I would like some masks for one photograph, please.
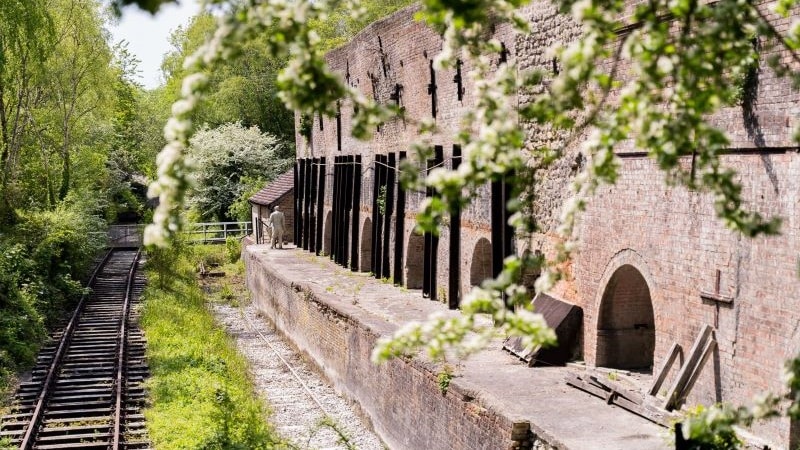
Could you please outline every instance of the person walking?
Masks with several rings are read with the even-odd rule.
[[[279,206],[275,206],[274,211],[270,215],[268,221],[272,230],[271,243],[271,248],[275,248],[277,243],[278,248],[283,249],[283,235],[285,228],[285,217]]]

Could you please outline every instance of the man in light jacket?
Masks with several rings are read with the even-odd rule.
[[[271,248],[275,248],[277,243],[278,248],[283,249],[283,235],[285,228],[285,217],[279,206],[275,206],[274,210],[269,217],[268,222],[272,230],[271,244]]]

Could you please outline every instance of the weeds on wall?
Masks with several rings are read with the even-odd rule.
[[[379,212],[381,216],[385,216],[386,212],[387,187],[386,185],[385,185],[381,185],[379,190],[379,194],[376,200],[377,207]]]
[[[445,364],[437,375],[437,380],[439,389],[442,395],[446,395],[453,377],[453,369],[449,364]]]

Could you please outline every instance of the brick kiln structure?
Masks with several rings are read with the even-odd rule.
[[[579,352],[588,365],[618,368],[658,368],[674,342],[680,344],[686,353],[704,325],[712,325],[718,345],[689,397],[689,403],[745,402],[761,390],[780,391],[783,362],[800,352],[800,284],[798,280],[800,157],[790,135],[800,108],[797,91],[763,65],[742,106],[725,109],[713,119],[725,128],[733,143],[721,160],[740,174],[748,207],[784,218],[782,236],[748,239],[726,229],[716,216],[710,195],[664,184],[664,176],[646,155],[632,148],[618,148],[621,164],[618,184],[602,188],[580,220],[581,247],[572,264],[570,278],[551,293],[584,309]],[[507,188],[501,182],[485,186],[478,199],[467,208],[450,216],[439,237],[414,233],[415,216],[428,192],[403,191],[398,184],[397,168],[401,160],[413,158],[412,144],[418,141],[417,120],[434,117],[439,131],[429,139],[435,150],[433,159],[415,163],[421,172],[440,165],[455,167],[460,161],[460,148],[452,141],[461,116],[475,101],[466,66],[442,72],[433,70],[432,61],[443,45],[439,34],[413,19],[413,6],[369,26],[350,43],[327,54],[328,63],[350,85],[384,103],[396,103],[404,108],[407,120],[395,120],[377,129],[372,139],[363,143],[350,137],[352,105],[344,102],[335,117],[314,117],[310,140],[298,134],[295,173],[295,234],[298,244],[309,251],[329,255],[338,263],[422,291],[422,295],[457,307],[462,294],[499,270],[503,257],[513,252],[552,250],[561,206],[569,195],[568,184],[584,162],[577,145],[569,149],[559,161],[535,175],[533,216],[541,231],[531,237],[517,238],[505,224]],[[508,51],[494,57],[498,65],[505,58],[516,58],[521,70],[537,68],[554,73],[559,63],[544,56],[554,42],[569,42],[580,34],[576,24],[541,1],[521,11],[531,22],[533,34],[520,37],[501,24],[493,32]],[[774,441],[799,444],[797,425],[784,420],[758,426],[756,431]],[[564,135],[523,122],[529,148],[561,145]],[[775,18],[776,29],[786,31],[790,20]]]

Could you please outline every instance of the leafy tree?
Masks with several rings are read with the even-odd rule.
[[[74,153],[81,149],[74,142],[94,124],[100,108],[109,107],[107,99],[110,95],[106,87],[112,85],[114,81],[110,70],[112,55],[103,33],[103,21],[99,14],[98,5],[94,0],[63,0],[55,3],[54,7],[66,13],[55,15],[56,41],[53,53],[46,63],[45,88],[41,93],[45,103],[40,128],[37,132],[49,135],[54,156],[59,159],[60,171],[56,176],[60,179],[57,191],[57,200],[64,200],[72,184],[72,177]],[[51,198],[51,206],[55,203],[56,198]]]
[[[366,0],[353,4],[343,2],[332,5],[326,16],[312,21],[309,27],[320,36],[319,50],[324,51],[330,50],[349,42],[359,32],[368,25],[414,2],[413,0],[398,0],[394,1],[382,0]]]
[[[0,254],[4,255],[0,265],[0,391],[11,372],[30,363],[46,328],[83,292],[79,282],[95,255],[104,246],[105,214],[118,208],[114,203],[133,201],[128,180],[138,173],[154,174],[151,159],[135,147],[140,143],[153,154],[163,141],[147,137],[154,129],[140,126],[136,116],[156,108],[140,108],[149,100],[140,87],[131,81],[136,62],[122,46],[112,50],[104,27],[107,18],[100,0],[15,0],[0,2]]]
[[[0,127],[2,131],[2,183],[0,187],[6,224],[12,223],[19,207],[54,208],[67,197],[71,189],[80,187],[87,182],[102,191],[107,186],[108,174],[103,166],[109,154],[110,141],[114,132],[111,117],[116,97],[112,88],[119,74],[118,69],[112,62],[112,51],[107,43],[100,2],[92,0],[51,0],[46,2],[9,2],[26,6],[8,11],[9,17],[3,23],[25,23],[25,18],[42,16],[35,23],[42,23],[41,30],[31,30],[29,35],[7,33],[12,39],[3,39],[4,51],[0,88]],[[75,175],[88,173],[92,174],[77,181]]]
[[[199,104],[192,117],[194,122],[213,128],[226,123],[239,122],[246,127],[257,126],[261,130],[277,137],[284,143],[284,157],[290,155],[294,145],[294,117],[277,97],[276,76],[283,63],[267,52],[263,37],[243,44],[239,50],[239,57],[224,64],[207,73],[212,93]],[[174,50],[165,55],[162,68],[166,80],[165,93],[172,101],[179,99],[182,79],[186,74],[183,64],[184,59],[196,51],[214,31],[217,22],[211,14],[201,13],[193,18],[186,28],[180,27],[174,31],[170,39]]]
[[[278,158],[283,146],[276,137],[259,131],[257,127],[246,128],[239,123],[223,125],[213,129],[201,129],[192,138],[189,152],[197,168],[196,174],[197,184],[190,198],[190,204],[199,214],[202,219],[213,220],[229,220],[237,218],[231,207],[246,194],[250,194],[255,186],[260,187],[292,166],[293,160]]]
[[[173,3],[178,3],[178,0],[112,0],[110,4],[114,11],[118,16],[121,15],[124,8],[130,5],[136,5],[143,10],[152,13],[150,14],[155,14],[163,5]]]
[[[13,223],[16,217],[14,209],[13,188],[25,137],[31,125],[29,110],[35,98],[36,79],[43,74],[44,63],[52,49],[54,34],[52,19],[45,0],[34,0],[27,2],[0,2],[0,140],[0,220],[0,224]]]

